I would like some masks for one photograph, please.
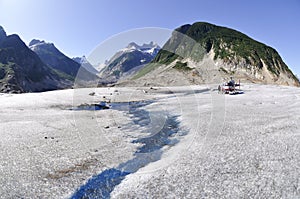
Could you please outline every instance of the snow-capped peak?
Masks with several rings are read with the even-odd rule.
[[[131,44],[130,42],[126,48],[131,49],[138,49],[141,47],[139,45],[134,42],[131,42]]]
[[[130,52],[138,50],[139,51],[153,55],[153,56],[157,54],[157,53],[160,49],[160,46],[156,43],[152,41],[148,44],[139,45],[134,42],[129,43],[127,47],[125,48],[120,50],[120,52]]]
[[[89,62],[85,56],[84,54],[82,57],[77,57],[71,58],[78,63],[82,64],[86,63],[90,63]]]
[[[139,47],[142,49],[149,49],[156,48],[160,48],[160,46],[156,43],[152,41],[148,44],[144,44],[141,46]]]
[[[51,44],[52,43],[47,43],[43,40],[33,39],[34,40],[30,41],[29,46],[30,47],[37,45],[47,44]]]
[[[53,43],[46,42],[43,40],[33,39],[29,44],[29,46],[28,46],[31,50],[35,51],[41,48],[42,48],[45,49],[43,48],[51,49],[51,50],[59,52],[59,51],[55,46]]]

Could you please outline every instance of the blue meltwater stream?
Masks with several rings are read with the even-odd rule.
[[[110,194],[116,186],[120,184],[127,175],[134,173],[151,162],[159,161],[163,153],[163,146],[173,146],[180,141],[174,137],[180,136],[184,136],[186,132],[179,132],[179,123],[176,116],[166,115],[160,112],[151,114],[158,117],[162,117],[164,121],[157,132],[134,140],[133,143],[140,143],[142,144],[135,153],[133,158],[125,162],[120,164],[115,168],[107,169],[92,177],[83,185],[77,189],[70,199],[85,199],[110,198]],[[146,127],[154,121],[151,120],[150,113],[146,110],[142,108],[154,102],[131,102],[129,103],[111,103],[111,109],[128,112],[134,123],[141,127]],[[85,106],[86,110],[91,110],[91,107]]]

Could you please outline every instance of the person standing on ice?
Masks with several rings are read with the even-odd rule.
[[[228,86],[230,86],[234,87],[235,86],[235,82],[232,76],[230,77],[230,81],[228,82]]]

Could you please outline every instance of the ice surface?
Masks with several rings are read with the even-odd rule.
[[[83,185],[88,183],[92,176],[121,173],[122,178],[108,193],[111,198],[268,198],[300,198],[300,145],[299,138],[300,122],[300,92],[299,88],[250,84],[243,87],[245,94],[233,96],[221,96],[208,88],[217,88],[213,85],[201,86],[158,88],[96,88],[67,90],[25,94],[0,94],[0,148],[0,194],[0,198],[68,198]],[[154,161],[148,161],[142,166],[136,162],[139,152],[150,152],[154,149],[148,148],[143,144],[155,143],[150,138],[157,137],[163,128],[172,128],[172,124],[165,126],[168,116],[176,116],[178,131],[184,134],[168,134],[172,140],[179,140],[173,143],[163,139],[167,145],[161,145],[159,156],[154,157]],[[86,103],[90,105],[104,100],[109,100],[114,103],[128,103],[123,110],[112,109],[95,111],[75,111],[70,108]],[[139,116],[129,112],[130,103],[139,101],[154,101],[142,107],[145,112]],[[162,142],[149,145],[159,146]],[[88,94],[95,92],[94,97]]]
[[[121,183],[124,178],[128,175],[133,173],[151,162],[158,161],[163,153],[163,148],[166,146],[174,146],[180,141],[173,136],[179,133],[179,124],[175,117],[168,116],[164,123],[162,124],[162,128],[154,134],[148,135],[144,135],[143,138],[139,138],[132,141],[132,143],[140,143],[142,144],[135,153],[133,158],[119,165],[115,168],[107,169],[89,179],[88,182],[81,186],[71,197],[72,199],[83,198],[109,198],[112,191],[113,191],[114,187]],[[153,121],[150,121],[150,114],[146,111],[141,108],[152,102],[129,102],[129,108],[128,113],[133,116],[134,123],[142,127],[147,126],[148,130],[150,130],[148,125]],[[119,110],[124,111],[124,106],[127,103],[115,103],[117,104],[112,104],[112,108]],[[165,116],[157,112],[156,116],[161,117]],[[183,132],[179,135],[185,135]]]

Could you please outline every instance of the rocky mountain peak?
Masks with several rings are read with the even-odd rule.
[[[1,40],[7,37],[6,33],[3,27],[1,25],[0,28],[0,40]]]
[[[42,42],[42,40],[34,39],[30,41],[29,46],[31,46],[39,44],[44,44],[47,43],[43,40]]]
[[[149,49],[154,48],[160,48],[160,46],[156,43],[152,41],[148,44],[143,44],[141,47],[142,49],[149,48]]]
[[[141,45],[139,45],[134,42],[129,43],[127,47],[124,49],[138,50],[142,51],[147,50],[149,50],[153,48],[156,48],[160,49],[160,46],[156,43],[152,41],[149,44],[145,43]]]
[[[34,39],[30,41],[29,44],[29,48],[36,46],[42,46],[46,47],[47,45],[48,49],[50,47],[54,48],[52,47],[56,48],[53,43],[47,42],[46,42],[43,40]]]
[[[72,58],[73,60],[81,65],[81,67],[85,68],[86,70],[93,74],[97,74],[99,72],[94,67],[88,60],[84,54],[82,57],[76,57]]]
[[[139,45],[134,42],[129,43],[126,48],[124,48],[117,52],[104,66],[100,71],[100,76],[108,82],[115,82],[122,78],[126,78],[142,68],[148,63],[152,61],[159,51],[161,47],[156,43],[152,41],[151,42]]]
[[[1,26],[0,35],[1,35],[0,50],[0,92],[10,93],[33,92],[52,90],[63,88],[70,86],[69,82],[65,80],[65,78],[61,76],[41,61],[37,54],[30,50],[17,34],[9,35],[7,36],[5,32]]]
[[[50,52],[56,55],[61,57],[64,56],[56,47],[53,43],[47,42],[43,40],[33,39],[29,44],[29,48],[33,51],[39,55],[43,52]]]
[[[132,49],[139,49],[140,46],[134,42],[131,42],[131,44],[130,42],[126,48],[130,49],[134,48]]]

